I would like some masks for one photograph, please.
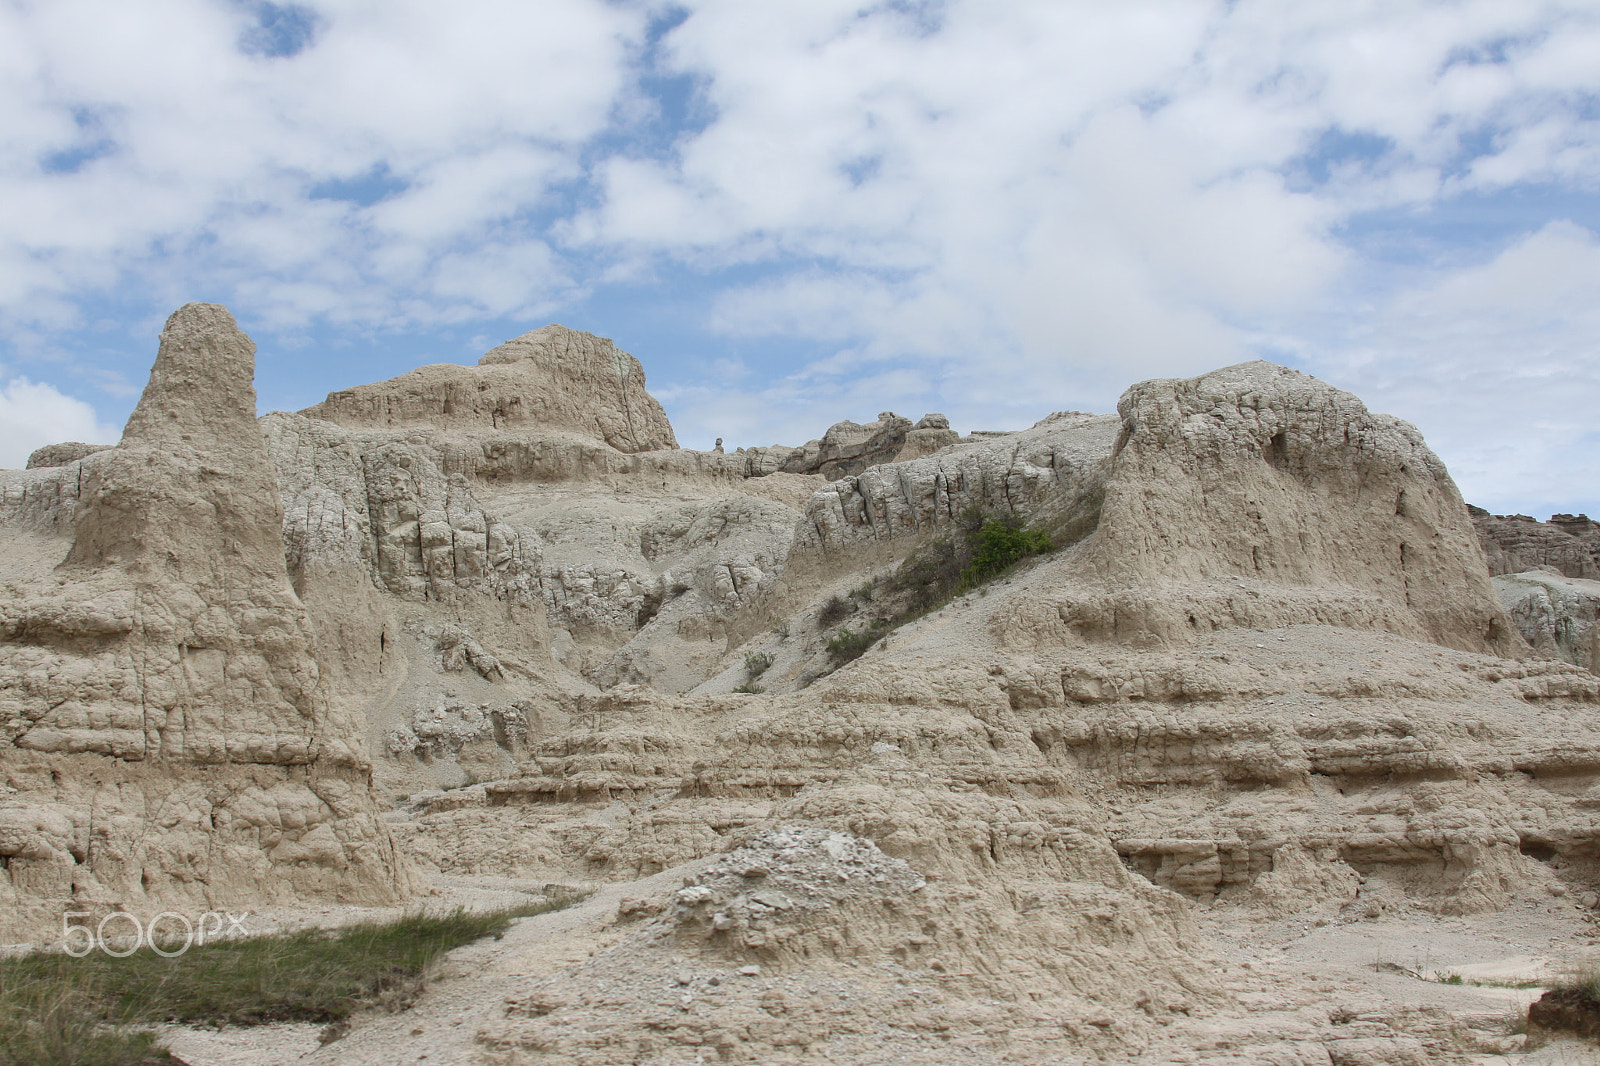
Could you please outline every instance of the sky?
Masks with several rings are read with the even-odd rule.
[[[1600,513],[1600,5],[1591,0],[988,0],[936,2],[536,0],[0,0],[0,466],[20,467],[33,447],[65,439],[114,443],[146,380],[164,317],[190,299],[225,303],[256,342],[260,410],[301,409],[332,391],[437,362],[471,363],[495,344],[552,321],[608,337],[640,359],[684,446],[800,444],[839,420],[943,411],[958,430],[1023,428],[1056,409],[1111,411],[1127,385],[1263,357],[1312,373],[1421,428],[1470,501],[1502,514]]]

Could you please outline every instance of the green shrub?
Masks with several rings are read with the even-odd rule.
[[[758,677],[772,666],[772,659],[769,654],[762,652],[746,653],[744,661],[745,670],[750,678]]]
[[[999,575],[1027,556],[1052,551],[1050,539],[1043,530],[1025,528],[1017,516],[1007,515],[985,520],[973,539],[971,564],[962,570],[962,587],[972,588]]]
[[[765,692],[764,687],[750,683],[746,683],[736,687],[732,690],[734,693],[745,694],[761,694]]]
[[[878,579],[852,591],[852,599],[869,598],[881,584],[884,593],[876,596],[879,610],[887,610],[889,617],[879,617],[859,632],[844,627],[826,645],[834,668],[861,656],[875,641],[893,629],[941,607],[961,592],[978,587],[1004,572],[1029,555],[1053,550],[1051,540],[1044,530],[1026,527],[1016,515],[988,516],[971,507],[956,517],[953,536],[926,543],[910,554],[886,581]],[[856,612],[849,601],[835,595],[823,607],[818,617],[824,629]]]
[[[826,643],[831,661],[837,667],[858,658],[865,653],[881,634],[882,623],[855,633],[847,627],[841,628],[837,635]]]

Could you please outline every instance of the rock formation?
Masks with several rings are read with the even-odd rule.
[[[848,421],[832,425],[822,439],[810,441],[796,449],[775,445],[771,447],[738,450],[746,459],[747,476],[757,477],[780,471],[799,474],[821,474],[830,482],[877,465],[929,455],[960,442],[961,438],[949,426],[948,418],[941,414],[927,414],[914,425],[909,420],[890,412],[882,412],[874,423],[860,424]]]
[[[1472,518],[1492,576],[1512,574],[1548,567],[1565,576],[1591,580],[1600,579],[1600,525],[1584,515],[1554,515],[1547,524],[1524,515],[1493,515],[1480,508],[1472,507]]]
[[[96,452],[106,450],[110,445],[91,445],[78,442],[66,442],[57,444],[47,445],[32,452],[27,460],[26,469],[60,467],[76,461]]]
[[[191,911],[310,897],[379,901],[398,899],[414,884],[379,817],[358,721],[326,698],[315,649],[316,636],[288,581],[274,474],[254,416],[253,346],[222,307],[191,303],[168,319],[151,379],[118,447],[94,452],[68,465],[8,478],[4,517],[8,539],[19,546],[0,597],[0,707],[4,713],[0,853],[4,858],[0,927],[11,935],[59,926],[66,910],[186,908]]]
[[[186,856],[222,854],[297,892],[401,892],[403,855],[427,871],[569,885],[632,881],[605,944],[499,998],[473,1052],[484,1062],[772,1061],[827,1052],[863,1064],[891,1045],[909,1061],[1068,1061],[1076,1054],[1168,1061],[1379,1062],[1451,1054],[1454,1030],[1396,1014],[1350,1029],[1311,1008],[1224,1043],[1212,1031],[1240,1002],[1208,966],[1196,905],[1277,921],[1361,922],[1400,908],[1459,916],[1493,910],[1528,892],[1592,891],[1600,877],[1594,774],[1600,763],[1592,581],[1540,571],[1491,579],[1473,517],[1416,430],[1307,375],[1261,362],[1130,387],[1113,416],[1061,411],[1018,433],[955,435],[940,416],[840,424],[801,449],[680,450],[636,363],[601,340],[551,325],[494,350],[476,367],[432,367],[252,423],[240,337],[221,309],[190,306],[173,319],[148,393],[120,447],[5,479],[7,592],[0,697],[15,721],[0,834],[14,893],[31,916],[71,877],[127,898],[131,876],[94,842],[143,855],[150,898],[216,868]],[[1056,548],[920,614],[895,613],[896,568],[972,526],[976,514],[1043,528]],[[241,772],[277,802],[221,798],[196,822],[198,782]],[[388,814],[396,855],[373,816],[363,749],[381,788],[410,797]],[[171,826],[150,799],[153,781],[179,781],[184,813]],[[716,993],[696,973],[731,973],[792,982]],[[857,1002],[895,1005],[888,1023]]]
[[[1495,577],[1493,581],[1498,597],[1520,634],[1537,652],[1560,658],[1600,674],[1600,581],[1565,577],[1549,568]]]
[[[621,452],[631,453],[677,447],[671,427],[659,404],[645,390],[644,370],[637,359],[615,347],[610,340],[552,324],[514,339],[483,355],[476,369],[443,364],[424,367],[386,382],[339,391],[305,413],[312,417],[351,427],[398,427],[421,425],[455,429],[531,429],[564,431],[602,441]]]

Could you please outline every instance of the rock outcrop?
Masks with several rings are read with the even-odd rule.
[[[92,445],[79,442],[65,442],[57,444],[47,445],[32,452],[27,461],[26,468],[31,469],[63,466],[110,447],[109,445]]]
[[[447,363],[424,367],[386,382],[339,391],[305,412],[311,417],[351,427],[401,427],[421,425],[453,429],[518,430],[571,433],[601,441],[621,452],[633,453],[678,447],[671,426],[659,404],[645,391],[644,369],[636,358],[614,347],[611,340],[553,324],[515,338],[485,354],[474,369]]]
[[[1497,576],[1549,568],[1565,576],[1590,580],[1600,579],[1600,524],[1583,515],[1554,515],[1547,524],[1525,515],[1493,515],[1481,508],[1470,507],[1472,519],[1492,575]]]
[[[806,522],[798,532],[798,543],[826,552],[867,544],[937,533],[968,509],[1031,517],[1048,527],[1060,542],[1077,540],[1094,528],[1118,425],[1116,418],[1064,411],[1050,416],[1025,431],[983,439],[927,457],[873,467],[818,490],[805,505]]]
[[[822,474],[828,482],[859,473],[870,467],[929,455],[960,442],[960,436],[951,429],[947,418],[941,414],[927,414],[915,424],[892,412],[882,412],[875,422],[862,424],[846,421],[831,426],[822,439],[810,441],[798,448],[775,446],[738,450],[745,460],[747,476],[758,477],[781,471],[798,474]]]
[[[1493,581],[1499,599],[1523,638],[1539,653],[1556,657],[1600,674],[1600,581],[1566,577],[1551,570],[1537,570],[1495,577]]]
[[[1368,412],[1357,398],[1288,368],[1254,361],[1191,379],[1149,381],[1130,388],[1118,403],[1123,426],[1111,461],[1096,533],[1079,563],[1100,579],[1103,592],[1060,607],[1062,623],[1082,633],[1175,640],[1222,625],[1268,626],[1309,622],[1386,630],[1466,650],[1514,653],[1521,644],[1494,595],[1465,505],[1443,465],[1409,423]]]
[[[60,925],[64,911],[194,909],[316,897],[389,902],[411,891],[412,879],[379,817],[359,721],[327,698],[316,653],[317,637],[287,578],[275,477],[254,415],[253,346],[220,306],[190,303],[168,319],[151,379],[118,447],[10,481],[3,523],[16,540],[32,546],[32,569],[13,568],[0,597],[0,710],[4,716],[0,928],[12,935]]]
[[[680,450],[636,363],[600,339],[549,326],[489,353],[478,367],[433,367],[254,421],[246,342],[220,308],[192,305],[173,318],[148,392],[119,447],[4,476],[0,696],[8,730],[0,836],[17,929],[72,903],[234,898],[245,870],[258,894],[396,895],[406,888],[403,855],[429,870],[564,886],[662,876],[617,904],[607,940],[570,969],[506,991],[478,1039],[483,1061],[626,1063],[656,1054],[773,1060],[822,1052],[881,1062],[885,1029],[852,996],[893,1004],[906,1061],[1160,1057],[1179,1047],[1243,1062],[1423,1061],[1403,1020],[1354,1030],[1319,1007],[1228,1047],[1204,1034],[1239,1004],[1208,968],[1193,903],[1272,921],[1360,922],[1399,908],[1460,916],[1596,887],[1600,758],[1593,582],[1537,570],[1494,579],[1457,488],[1416,430],[1311,377],[1262,362],[1130,387],[1113,416],[1062,411],[1021,432],[956,437],[941,416],[839,425],[801,449]],[[1054,548],[950,599],[893,615],[892,578],[913,553],[939,549],[986,514],[1045,530]],[[377,822],[363,749],[382,788],[410,797]],[[1587,544],[1575,517],[1529,542]],[[1455,1054],[1433,1029],[1427,1053]]]

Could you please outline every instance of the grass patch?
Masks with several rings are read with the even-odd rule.
[[[439,916],[409,915],[390,921],[208,943],[168,959],[146,947],[122,959],[94,951],[81,959],[54,952],[0,959],[0,1066],[139,1066],[176,1061],[154,1046],[154,1035],[141,1027],[162,1023],[251,1025],[272,1022],[339,1022],[361,1008],[405,1009],[423,991],[430,968],[448,951],[488,936],[501,937],[514,919],[564,908],[584,897],[482,913],[454,912]]]

